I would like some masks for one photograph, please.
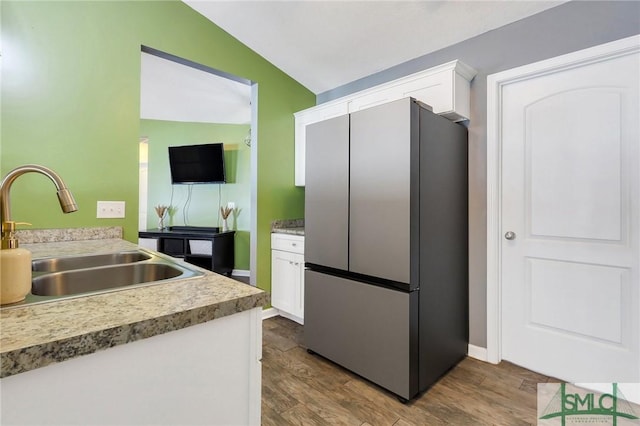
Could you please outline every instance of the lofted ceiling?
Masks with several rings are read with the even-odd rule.
[[[182,0],[188,5],[200,13],[316,94],[332,89],[513,22],[558,5],[565,1],[514,1],[459,0],[369,1],[302,0],[286,1],[243,1]]]
[[[330,0],[248,1],[182,0],[186,4],[229,33],[316,94],[324,92],[518,20],[561,4],[565,0],[518,1],[514,0],[494,1],[476,0],[352,1]],[[161,120],[226,123],[250,123],[250,86],[147,54],[142,53],[141,117]]]

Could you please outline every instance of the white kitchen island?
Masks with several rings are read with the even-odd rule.
[[[9,309],[0,310],[1,411],[0,424],[67,425],[188,425],[192,424],[223,425],[260,425],[261,366],[261,307],[268,302],[268,295],[260,290],[205,270],[203,276],[113,292]],[[81,254],[136,249],[137,245],[118,239],[22,244],[33,252],[34,258],[65,254]]]

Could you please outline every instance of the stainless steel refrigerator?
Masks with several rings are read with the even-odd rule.
[[[305,208],[305,313],[304,340],[308,349],[358,374],[395,394],[403,400],[409,400],[430,386],[466,355],[468,343],[468,294],[467,129],[433,113],[412,98],[406,98],[307,126]]]

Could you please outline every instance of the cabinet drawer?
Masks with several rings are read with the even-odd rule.
[[[271,248],[274,250],[279,250],[296,253],[304,254],[304,236],[294,235],[273,233],[271,239]]]

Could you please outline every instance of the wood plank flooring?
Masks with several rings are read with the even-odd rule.
[[[466,358],[431,388],[407,404],[401,404],[394,395],[321,357],[308,354],[302,343],[302,326],[283,317],[275,317],[263,321],[262,402],[262,424],[279,426],[296,425],[410,426],[439,425],[536,425],[536,384],[558,381],[506,362],[496,365]]]

